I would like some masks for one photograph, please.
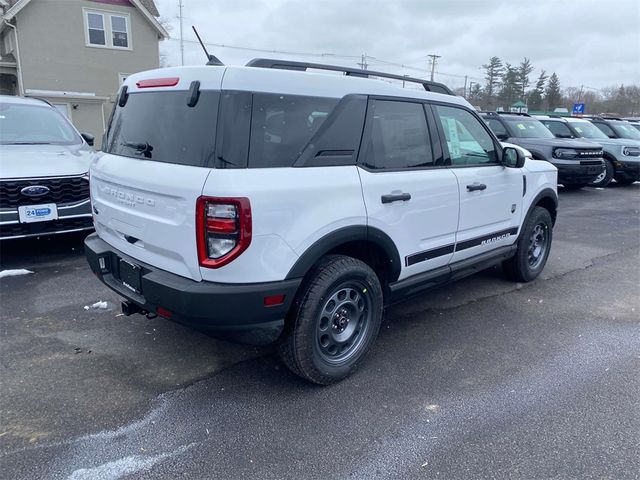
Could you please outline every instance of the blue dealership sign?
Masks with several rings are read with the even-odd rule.
[[[574,115],[583,115],[585,112],[585,104],[583,103],[574,103],[572,111],[573,116]]]

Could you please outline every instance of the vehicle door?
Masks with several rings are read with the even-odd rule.
[[[443,144],[446,159],[450,160],[450,167],[458,181],[458,190],[460,198],[460,211],[457,229],[455,251],[452,258],[452,263],[485,253],[503,246],[512,244],[516,239],[522,215],[523,173],[521,169],[504,167],[500,161],[502,148],[489,133],[488,128],[477,115],[462,106],[440,105],[433,104],[432,108],[436,117],[439,121],[439,130],[443,139],[447,140]]]
[[[363,195],[366,207],[369,227],[376,228],[389,235],[398,249],[402,263],[400,279],[448,265],[452,256],[458,219],[459,198],[456,176],[445,166],[440,144],[435,141],[437,134],[434,120],[428,125],[425,107],[422,103],[392,99],[373,98],[369,100],[364,134],[358,162]]]

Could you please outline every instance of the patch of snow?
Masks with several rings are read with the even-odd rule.
[[[105,301],[100,301],[95,303],[90,306],[84,306],[84,310],[87,311],[91,309],[107,309],[109,304]]]
[[[26,269],[11,269],[9,270],[4,270],[0,271],[0,278],[15,276],[25,275],[35,273],[31,271]]]
[[[158,463],[166,459],[183,453],[194,445],[192,445],[183,446],[172,452],[152,456],[144,455],[133,455],[116,460],[91,468],[81,468],[73,471],[67,480],[116,480],[124,476],[149,469]]]

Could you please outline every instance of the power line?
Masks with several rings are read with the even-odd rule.
[[[423,68],[413,67],[408,65],[390,61],[367,55],[366,53],[359,55],[351,55],[331,53],[317,53],[296,51],[256,48],[247,46],[233,45],[209,42],[204,42],[206,46],[239,50],[244,51],[279,54],[318,57],[326,57],[361,60],[355,63],[364,69],[367,69],[371,62],[425,73],[429,76],[429,70]],[[464,79],[466,75],[454,74],[435,70],[433,75],[455,78]],[[196,40],[169,38],[170,41],[194,44],[200,44]],[[467,76],[467,78],[474,80],[482,80],[477,77]]]

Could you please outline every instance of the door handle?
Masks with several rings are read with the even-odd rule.
[[[481,191],[486,189],[488,187],[484,184],[481,184],[476,182],[466,187],[469,192],[474,191]]]
[[[407,201],[411,199],[411,194],[407,193],[402,193],[398,194],[390,194],[382,195],[381,198],[381,202],[384,204],[391,203],[397,201]]]

